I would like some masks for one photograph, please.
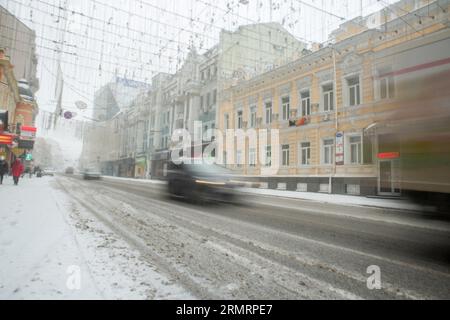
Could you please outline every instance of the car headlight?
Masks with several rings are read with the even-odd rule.
[[[225,185],[225,182],[215,182],[213,181],[199,180],[194,181],[199,184],[214,185]]]

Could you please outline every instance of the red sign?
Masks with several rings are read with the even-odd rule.
[[[37,130],[37,128],[35,127],[25,126],[21,126],[21,131],[23,131],[36,132]]]
[[[378,153],[377,157],[379,158],[377,159],[396,159],[400,157],[400,153],[398,152],[386,152],[384,153]]]
[[[0,145],[11,145],[13,141],[13,136],[11,135],[7,135],[4,134],[0,135]]]
[[[21,136],[24,138],[29,138],[34,139],[36,135],[37,128],[35,127],[25,126],[21,126]]]

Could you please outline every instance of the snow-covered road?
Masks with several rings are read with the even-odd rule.
[[[76,177],[59,176],[54,178],[24,179],[19,187],[8,185],[0,186],[0,199],[2,203],[0,235],[0,266],[3,272],[0,277],[0,298],[59,298],[162,299],[166,298],[235,299],[307,299],[450,298],[449,240],[448,224],[388,214],[385,222],[378,209],[332,206],[315,202],[290,202],[285,199],[246,196],[252,206],[218,205],[198,206],[178,201],[170,201],[163,194],[163,185],[120,180],[84,181]],[[367,267],[376,265],[381,269],[381,290],[372,290],[367,287]],[[73,274],[72,266],[80,266],[81,290],[71,290]]]
[[[135,250],[65,193],[57,189],[54,178],[45,177],[41,179],[23,178],[18,186],[14,186],[11,179],[6,179],[0,189],[0,299],[173,299],[192,298],[194,297],[162,274]]]

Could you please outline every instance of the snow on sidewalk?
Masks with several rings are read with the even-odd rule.
[[[404,199],[393,199],[371,198],[362,196],[346,195],[310,192],[291,191],[274,189],[254,188],[244,187],[246,188],[239,188],[239,191],[252,194],[295,199],[315,201],[333,204],[357,206],[365,206],[400,210],[419,211],[430,210],[433,208],[426,207],[416,204]],[[102,176],[102,179],[113,181],[124,181],[136,183],[160,185],[165,185],[166,181],[116,177],[106,176]]]
[[[79,205],[71,201],[67,194],[57,188],[55,178],[22,178],[18,186],[14,186],[11,178],[6,178],[0,190],[0,299],[191,299],[191,295],[159,273],[157,269],[142,259],[139,253],[130,247]]]
[[[344,205],[361,206],[365,206],[383,208],[403,210],[423,211],[424,207],[412,203],[406,200],[400,199],[391,199],[371,198],[360,196],[344,195],[321,193],[292,191],[269,189],[247,188],[241,188],[240,191],[253,194],[269,196],[290,198],[295,199],[316,201],[326,203]]]

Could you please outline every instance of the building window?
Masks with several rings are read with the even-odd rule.
[[[256,110],[256,106],[252,106],[250,109],[250,127],[252,128],[256,127],[256,115],[257,117]]]
[[[213,102],[211,103],[216,104],[217,100],[217,90],[215,90],[217,89],[213,90]]]
[[[282,166],[289,166],[289,146],[287,143],[286,145],[282,145]]]
[[[329,84],[322,86],[323,98],[323,105],[324,109],[322,109],[326,112],[334,110],[334,101],[333,84]]]
[[[251,167],[255,167],[256,165],[256,149],[254,148],[250,148],[249,151],[249,166]]]
[[[224,117],[224,129],[229,129],[229,114],[225,114]]]
[[[309,116],[311,113],[310,96],[310,92],[308,89],[307,91],[301,92],[301,112],[302,116]]]
[[[237,114],[237,129],[242,129],[243,127],[243,113],[242,111],[238,111]]]
[[[266,149],[266,154],[265,165],[267,166],[271,166],[271,160],[272,156],[271,151],[271,147],[269,144],[267,147],[266,145],[265,151]]]
[[[271,101],[267,101],[265,104],[265,123],[267,124],[271,124],[272,122],[272,103]]]
[[[324,140],[323,141],[323,164],[325,164],[329,165],[333,164],[334,158],[334,140],[332,139],[326,139]]]
[[[241,167],[243,163],[242,158],[242,151],[240,150],[239,149],[236,153],[236,161],[237,167]]]
[[[281,99],[282,107],[282,118],[283,120],[287,120],[289,119],[290,107],[290,98],[288,97],[284,97]]]
[[[348,90],[349,96],[349,105],[351,106],[355,106],[360,104],[360,83],[359,76],[355,76],[347,79]]]
[[[206,105],[208,109],[211,105],[211,95],[208,91],[206,98]]]
[[[301,165],[310,165],[311,150],[310,149],[310,142],[302,142],[300,145],[300,153]]]
[[[204,105],[204,97],[202,96],[200,96],[200,108],[203,109]]]
[[[353,164],[360,164],[362,161],[362,151],[361,136],[353,136],[349,138],[350,154],[350,163]]]
[[[390,98],[391,99],[395,97],[395,93],[394,78],[393,76],[387,76],[382,78],[378,81],[380,81],[379,86],[380,84],[380,98],[382,99],[386,99]]]

